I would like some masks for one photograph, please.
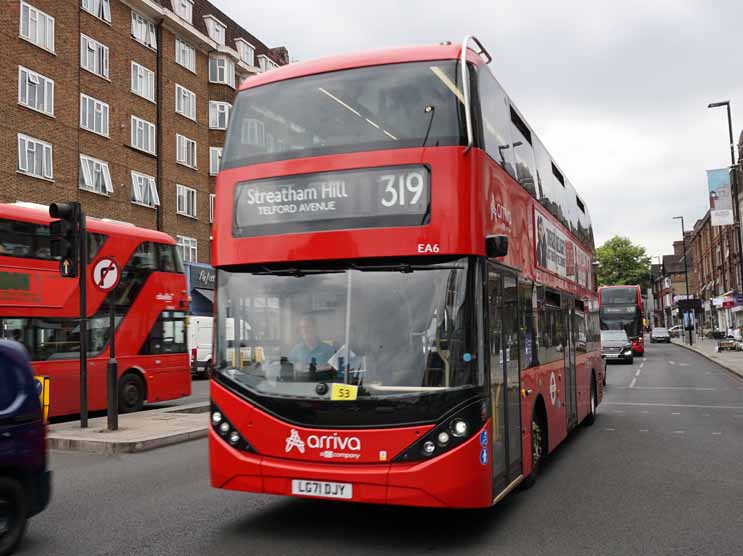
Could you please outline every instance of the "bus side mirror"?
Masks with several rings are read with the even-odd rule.
[[[490,235],[486,237],[486,253],[488,257],[493,258],[506,256],[508,252],[509,242],[508,237],[504,235]]]

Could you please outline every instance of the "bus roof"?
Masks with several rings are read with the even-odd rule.
[[[136,236],[146,241],[153,241],[168,244],[175,244],[175,240],[166,233],[135,226],[129,223],[91,217],[87,216],[86,220],[88,231],[112,235]],[[33,222],[40,224],[48,224],[53,220],[48,213],[48,206],[43,205],[0,203],[0,218],[7,218],[15,220]]]
[[[333,56],[289,64],[248,78],[239,89],[242,90],[280,81],[311,75],[353,68],[378,65],[433,60],[459,59],[461,52],[461,43],[443,43],[435,45],[412,46],[374,50]],[[468,53],[468,61],[476,63],[483,63],[483,59],[470,49]]]

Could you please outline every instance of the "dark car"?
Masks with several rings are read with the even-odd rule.
[[[624,361],[632,363],[634,359],[632,348],[632,344],[624,330],[603,330],[601,333],[602,355],[607,362],[614,360]]]
[[[669,332],[666,328],[660,327],[654,327],[650,334],[650,343],[671,343],[671,336]]]
[[[40,512],[47,506],[50,496],[50,473],[47,469],[46,426],[43,420],[42,408],[26,350],[22,345],[14,341],[0,340],[0,556],[10,555],[22,540],[28,518]]]

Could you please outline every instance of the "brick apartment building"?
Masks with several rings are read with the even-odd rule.
[[[247,77],[289,62],[286,48],[269,48],[206,0],[3,0],[0,16],[0,162],[0,202],[24,201],[45,204],[57,201],[79,200],[88,216],[112,218],[163,231],[177,238],[184,261],[208,263],[215,175],[236,87]]]

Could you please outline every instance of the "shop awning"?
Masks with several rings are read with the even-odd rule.
[[[214,291],[209,289],[199,288],[195,288],[195,291],[207,299],[210,303],[214,303]]]

